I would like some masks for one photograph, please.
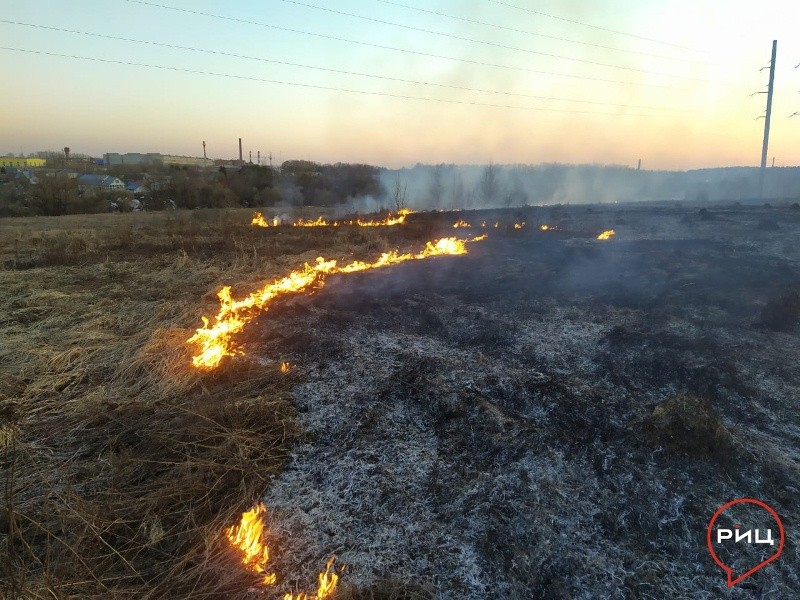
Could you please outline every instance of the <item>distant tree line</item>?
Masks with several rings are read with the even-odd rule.
[[[101,173],[117,177],[139,191],[124,190],[103,192],[79,186],[76,178],[48,168],[37,174],[38,183],[32,183],[24,178],[0,175],[0,216],[49,215],[106,212],[110,210],[129,210],[141,203],[146,210],[163,210],[174,206],[179,209],[245,207],[300,206],[304,205],[331,206],[344,203],[351,199],[368,195],[378,197],[386,193],[381,186],[378,167],[361,164],[320,164],[309,161],[291,160],[285,162],[278,168],[249,164],[241,166],[222,166],[212,170],[204,170],[158,164],[110,166]],[[58,166],[63,164],[63,155]]]

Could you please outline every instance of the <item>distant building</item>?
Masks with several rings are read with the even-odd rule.
[[[163,156],[159,153],[127,153],[123,154],[115,153],[106,153],[104,156],[104,162],[105,166],[134,165],[143,165],[163,162]]]
[[[159,153],[127,153],[123,154],[115,153],[106,153],[104,156],[104,162],[105,166],[135,165],[144,165],[160,163],[167,165],[202,167],[210,167],[214,165],[214,161],[210,159],[185,156],[167,155],[163,155]]]
[[[78,178],[79,189],[84,190],[92,189],[106,191],[110,191],[125,190],[125,183],[117,177],[90,174],[86,174],[79,177]]]
[[[205,167],[213,167],[215,162],[211,159],[185,156],[165,155],[164,154],[163,159],[164,164],[171,165],[182,166]]]
[[[4,157],[0,157],[0,167],[28,168],[39,167],[44,167],[46,164],[46,160],[42,158],[24,158]]]

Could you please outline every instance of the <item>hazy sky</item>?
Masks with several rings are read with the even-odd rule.
[[[779,165],[800,165],[800,114],[800,74],[800,1],[717,0],[331,0],[197,1],[181,0],[38,0],[27,2],[0,0],[0,46],[41,53],[0,49],[0,153],[70,148],[82,153],[149,151],[202,156],[203,139],[212,158],[233,158],[238,154],[237,137],[242,137],[245,152],[273,153],[274,159],[303,158],[324,162],[362,162],[390,166],[430,163],[529,163],[550,162],[635,164],[640,157],[646,169],[759,164],[766,94],[749,95],[766,89],[772,39],[779,40],[769,157]]]

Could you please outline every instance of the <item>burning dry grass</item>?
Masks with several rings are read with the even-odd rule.
[[[185,343],[199,315],[214,304],[213,291],[224,284],[251,286],[314,257],[322,246],[332,255],[368,257],[396,242],[378,228],[333,232],[289,228],[279,232],[255,231],[242,211],[111,215],[1,221],[0,301],[7,308],[0,322],[0,447],[5,482],[0,535],[5,557],[0,562],[7,597],[154,598],[243,597],[259,578],[242,568],[238,557],[222,534],[265,491],[270,478],[282,469],[300,432],[294,420],[290,389],[297,375],[280,361],[264,367],[241,359],[209,375],[193,371]],[[424,228],[405,232],[411,237],[429,235]]]

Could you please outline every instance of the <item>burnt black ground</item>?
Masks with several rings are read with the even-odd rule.
[[[489,230],[489,240],[471,246],[469,256],[441,258],[333,279],[316,296],[273,308],[248,335],[247,350],[267,360],[290,360],[308,379],[293,391],[310,441],[297,449],[289,470],[274,480],[264,500],[271,508],[277,572],[295,572],[305,585],[331,552],[348,565],[344,579],[364,586],[384,576],[431,584],[440,598],[790,598],[800,596],[797,544],[800,522],[800,369],[797,363],[800,329],[791,323],[781,332],[763,326],[762,311],[768,302],[800,287],[800,215],[786,208],[718,208],[705,220],[694,208],[574,207],[487,214],[458,213],[464,219],[527,220],[524,230]],[[706,525],[717,507],[743,495],[767,502],[780,514],[788,534],[783,557],[730,591],[705,546]],[[447,230],[452,217],[437,215],[444,235],[468,235],[468,230]],[[618,236],[604,243],[593,238],[598,231],[614,227]],[[561,226],[559,231],[538,232],[539,222]],[[778,223],[778,230],[757,227],[764,218]]]

